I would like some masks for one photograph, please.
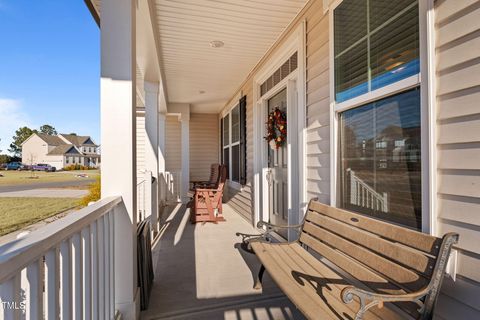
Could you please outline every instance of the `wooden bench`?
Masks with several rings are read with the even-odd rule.
[[[258,223],[258,228],[266,228],[266,232],[261,239],[251,240],[249,245],[262,263],[254,288],[260,289],[263,274],[266,269],[275,282],[303,314],[309,319],[376,319],[380,320],[413,318],[418,319],[432,319],[434,306],[441,286],[452,245],[458,241],[458,234],[449,233],[440,238],[325,205],[311,200],[303,224],[288,227],[276,226],[262,222]],[[291,242],[275,243],[270,242],[272,232],[280,228],[293,228],[299,232],[299,240]],[[384,303],[388,303],[388,307],[383,307]]]

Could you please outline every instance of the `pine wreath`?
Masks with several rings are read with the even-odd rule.
[[[267,128],[267,136],[263,138],[265,138],[269,144],[272,140],[274,143],[275,149],[279,149],[281,147],[286,143],[287,137],[287,120],[286,113],[282,111],[278,108],[276,108],[268,114],[268,121],[266,122]]]

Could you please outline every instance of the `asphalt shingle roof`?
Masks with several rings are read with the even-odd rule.
[[[69,144],[64,144],[56,147],[49,152],[48,155],[63,155],[69,153],[70,149],[75,149],[75,152],[72,153],[78,154],[78,152],[74,147],[73,145]]]

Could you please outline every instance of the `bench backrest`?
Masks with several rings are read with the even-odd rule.
[[[442,246],[442,239],[426,234],[358,214],[328,206],[311,200],[305,219],[299,241],[363,283],[372,290],[388,293],[410,293],[424,288],[429,284],[435,269],[439,253]],[[412,306],[405,306],[406,311],[412,314]]]

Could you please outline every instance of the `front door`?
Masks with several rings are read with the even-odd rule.
[[[269,222],[273,224],[282,225],[288,225],[288,162],[287,145],[286,141],[283,145],[277,148],[267,143],[266,147],[268,150],[268,165],[267,176],[269,203]],[[287,89],[284,89],[268,100],[267,107],[267,117],[273,111],[278,108],[281,112],[287,113]],[[280,234],[284,237],[287,238],[286,230],[280,230]]]

